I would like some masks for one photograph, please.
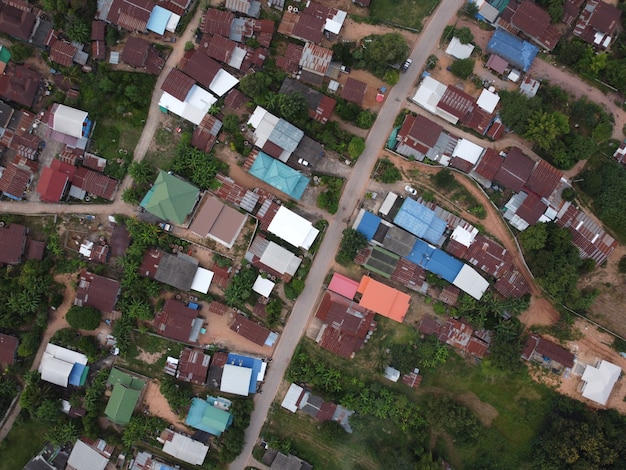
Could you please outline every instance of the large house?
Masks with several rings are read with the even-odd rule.
[[[108,313],[113,311],[121,289],[119,281],[111,279],[91,273],[87,271],[82,271],[76,293],[76,297],[74,301],[74,305],[83,306],[91,306],[99,310],[104,313]]]
[[[204,323],[204,319],[198,315],[198,311],[176,300],[170,299],[165,302],[161,311],[156,314],[154,321],[155,329],[158,334],[171,339],[185,343],[197,343],[200,331]]]
[[[600,0],[590,0],[585,5],[577,21],[573,31],[574,35],[601,50],[606,49],[610,46],[616,29],[619,25],[622,12],[620,9],[613,5]]]
[[[160,171],[155,182],[140,204],[145,210],[160,219],[168,221],[178,225],[183,224],[187,218],[192,213],[200,194],[200,190],[191,184],[176,176],[167,172]]]

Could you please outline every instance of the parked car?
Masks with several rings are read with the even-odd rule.
[[[418,195],[417,194],[417,190],[411,186],[409,185],[407,185],[404,187],[405,191],[414,196]]]
[[[298,163],[302,165],[307,167],[310,166],[310,163],[302,158],[299,158],[298,161]]]
[[[402,73],[403,72],[406,72],[412,63],[412,59],[407,59],[403,64],[401,68]]]
[[[166,232],[172,232],[173,228],[171,224],[163,222],[158,224],[161,229]]]
[[[340,71],[347,74],[350,74],[351,70],[351,67],[343,65],[340,67]]]

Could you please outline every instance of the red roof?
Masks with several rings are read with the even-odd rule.
[[[126,40],[121,56],[121,61],[134,67],[144,67],[148,53],[148,51],[152,44],[144,38],[131,36]]]
[[[214,60],[206,54],[198,50],[194,49],[193,50],[187,51],[181,60],[179,66],[182,71],[190,77],[197,81],[199,84],[208,89],[214,78],[221,69],[221,66]]]
[[[210,57],[216,60],[224,63],[228,63],[237,43],[225,37],[206,34],[202,36],[199,49]]]
[[[314,43],[319,44],[323,37],[323,32],[326,20],[303,12],[295,15],[295,21],[290,35],[295,38]],[[286,15],[287,16],[289,12],[283,14],[283,21]],[[280,25],[279,27],[279,33],[280,31]]]
[[[234,110],[238,109],[249,100],[242,92],[235,88],[229,91],[224,101],[225,107]]]
[[[85,167],[78,167],[72,180],[72,184],[98,197],[110,200],[114,200],[114,194],[116,190],[118,182],[114,179],[107,176],[102,173],[91,170]]]
[[[144,252],[141,264],[139,270],[140,275],[147,277],[151,279],[154,279],[162,256],[162,252],[155,248],[151,248]]]
[[[204,385],[206,381],[208,373],[210,361],[210,356],[200,351],[194,350],[186,347],[181,353],[179,360],[178,369],[176,376],[178,379],[197,384]]]
[[[474,164],[460,157],[454,157],[451,158],[449,165],[450,167],[455,168],[465,173],[469,173],[472,169],[474,166]]]
[[[32,176],[32,172],[28,169],[16,165],[10,162],[5,168],[0,177],[0,191],[4,193],[20,200],[26,190]]]
[[[472,265],[493,276],[498,277],[506,271],[512,268],[512,264],[513,260],[511,256],[503,246],[479,233],[463,257],[466,260]]]
[[[235,17],[235,16],[232,12],[219,10],[214,8],[209,8],[204,15],[202,21],[202,32],[219,35],[225,37],[229,37],[231,25]]]
[[[195,80],[182,72],[180,69],[172,69],[164,81],[161,87],[162,90],[173,96],[180,101],[184,101],[192,87],[195,85]]]
[[[352,102],[360,106],[361,106],[367,89],[367,84],[352,78],[348,78],[345,84],[342,89],[341,97],[348,101]]]
[[[520,298],[530,292],[530,289],[523,275],[516,269],[511,269],[499,277],[494,286],[497,292],[498,292],[505,297],[515,297]]]
[[[475,99],[458,88],[448,85],[440,100],[436,106],[459,119],[465,116],[475,103]]]
[[[194,129],[192,136],[191,144],[195,147],[207,153],[210,152],[217,138],[217,136],[222,126],[222,122],[215,117],[208,114],[206,114],[200,124]]]
[[[500,122],[496,121],[491,126],[485,135],[495,141],[496,140],[497,140],[504,134],[505,130],[505,126]]]
[[[574,22],[578,17],[580,13],[581,8],[585,0],[566,0],[563,6],[564,10],[564,13],[561,21],[571,27]]]
[[[353,299],[358,289],[359,282],[351,279],[338,273],[334,273],[328,287],[328,290],[339,294],[349,299]]]
[[[334,403],[325,401],[322,404],[315,418],[321,421],[327,421],[331,420],[338,406]]]
[[[107,18],[108,21],[129,31],[136,31],[145,32],[148,21],[155,4],[152,0],[113,0]]]
[[[0,97],[22,105],[29,108],[33,106],[38,92],[42,77],[38,72],[24,65],[16,65],[9,63],[6,68],[4,73],[0,77]]]
[[[15,37],[24,41],[28,41],[33,30],[36,20],[36,15],[30,11],[18,8],[8,1],[0,3],[0,32],[2,32]]]
[[[94,274],[87,271],[82,271],[80,277],[79,285],[76,291],[75,305],[92,306],[104,313],[113,312],[120,290],[120,282],[115,280]]]
[[[163,311],[157,313],[154,320],[155,329],[157,333],[165,337],[186,343],[190,341],[190,335],[192,331],[192,321],[197,318],[198,314],[197,310],[191,309],[182,303],[172,299],[167,299],[162,310]]]
[[[303,46],[293,43],[288,43],[285,53],[276,58],[276,66],[287,73],[294,74],[298,71],[299,63],[302,56],[303,50]]]
[[[401,139],[406,145],[413,146],[410,142],[419,142],[431,148],[435,145],[443,129],[440,125],[421,115],[415,116],[408,113],[398,134],[398,139]]]
[[[103,21],[92,21],[91,30],[91,41],[105,41],[106,33],[106,23]]]
[[[29,238],[27,241],[26,258],[28,260],[37,260],[41,261],[45,253],[46,243],[40,241],[36,241]]]
[[[526,360],[536,360],[541,361],[546,358],[560,364],[564,367],[570,368],[574,367],[575,355],[563,347],[536,334],[531,334],[528,338],[524,346],[522,353],[522,358]]]
[[[16,351],[18,346],[19,342],[18,338],[4,334],[0,333],[0,364],[7,365],[11,365],[14,363]]]
[[[418,388],[420,385],[423,378],[423,376],[418,374],[414,372],[411,372],[411,373],[403,375],[401,379],[402,383],[412,388]]]
[[[529,0],[524,0],[513,14],[510,20],[511,24],[523,32],[536,42],[546,49],[551,50],[556,46],[562,34],[554,27],[550,23],[550,16],[548,12],[536,4]]]
[[[36,190],[40,195],[40,200],[44,202],[49,202],[56,203],[62,198],[70,180],[72,179],[77,168],[54,158],[50,167],[43,168]]]
[[[0,264],[20,264],[25,249],[27,236],[27,230],[25,226],[14,223],[4,227],[0,227]]]
[[[500,168],[496,174],[494,180],[509,189],[515,192],[519,192],[525,184],[533,170],[535,163],[531,158],[527,156],[519,149],[515,147],[510,149]]]
[[[115,225],[112,232],[110,236],[109,243],[111,251],[112,256],[117,257],[123,256],[130,244],[130,235],[125,225]]]
[[[61,40],[56,40],[50,49],[50,57],[49,55],[51,61],[66,67],[72,66],[74,56],[79,49],[75,47],[69,43]]]
[[[92,58],[95,60],[105,60],[106,56],[105,42],[103,41],[93,41],[92,44]]]
[[[448,253],[458,258],[463,258],[467,251],[468,247],[457,241],[451,238],[449,238],[444,250]]]
[[[614,32],[618,24],[619,24],[622,13],[620,9],[613,5],[602,1],[589,1],[588,5],[596,4],[595,8],[592,12],[589,21],[589,25],[595,30],[610,35]]]
[[[233,323],[230,325],[230,329],[234,331],[241,336],[260,346],[264,346],[266,341],[270,335],[271,331],[265,327],[249,319],[238,313],[234,317]]]
[[[546,203],[542,201],[540,197],[534,193],[530,192],[524,200],[521,206],[516,210],[516,215],[525,221],[530,225],[534,225],[545,211],[548,207]]]
[[[486,149],[473,171],[475,173],[490,182],[492,181],[504,162],[504,158],[499,155],[496,151],[490,148],[486,148]]]
[[[526,187],[535,193],[542,197],[548,198],[557,187],[563,175],[563,173],[548,163],[544,160],[540,160],[535,167],[530,177],[526,183]]]
[[[486,67],[493,70],[499,74],[504,74],[505,70],[507,69],[509,65],[507,61],[501,57],[496,54],[491,54],[486,64]]]
[[[494,115],[482,109],[476,105],[471,108],[461,119],[461,123],[467,127],[476,131],[482,135],[485,134],[492,120]]]

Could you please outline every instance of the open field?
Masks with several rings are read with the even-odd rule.
[[[370,16],[378,20],[397,25],[415,29],[419,31],[422,29],[424,19],[432,12],[439,2],[438,0],[422,0],[418,1],[406,0],[372,0],[370,8]]]
[[[26,463],[40,451],[45,442],[44,436],[47,430],[38,422],[24,419],[23,415],[15,424],[6,438],[0,446],[0,455],[2,455],[2,459],[0,459],[0,470],[14,470],[23,468]]]

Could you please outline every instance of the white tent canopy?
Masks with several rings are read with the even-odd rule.
[[[493,113],[500,99],[499,95],[490,91],[484,88],[477,101],[477,105],[482,109],[489,113]]]
[[[198,267],[195,274],[192,282],[191,289],[192,290],[206,294],[208,293],[214,274],[213,272],[202,267]]]
[[[80,139],[83,133],[83,125],[89,113],[61,104],[60,104],[54,112],[53,121],[53,130]]]
[[[611,392],[622,372],[620,367],[607,361],[602,360],[597,368],[592,366],[587,366],[583,374],[582,379],[585,383],[582,393],[584,397],[602,405],[606,405]]]
[[[309,221],[283,206],[281,206],[270,223],[268,231],[286,241],[292,245],[298,247],[308,250],[315,240],[319,232]]]
[[[234,394],[242,396],[248,396],[252,372],[251,368],[242,367],[230,364],[225,364],[223,370],[220,391]]]
[[[200,442],[178,433],[174,433],[171,440],[166,440],[163,447],[164,452],[182,461],[195,465],[202,465],[210,448]]]
[[[83,354],[49,343],[43,355],[39,368],[42,380],[64,387],[68,386],[69,377],[73,368],[75,363],[86,365],[88,361],[87,357]]]

